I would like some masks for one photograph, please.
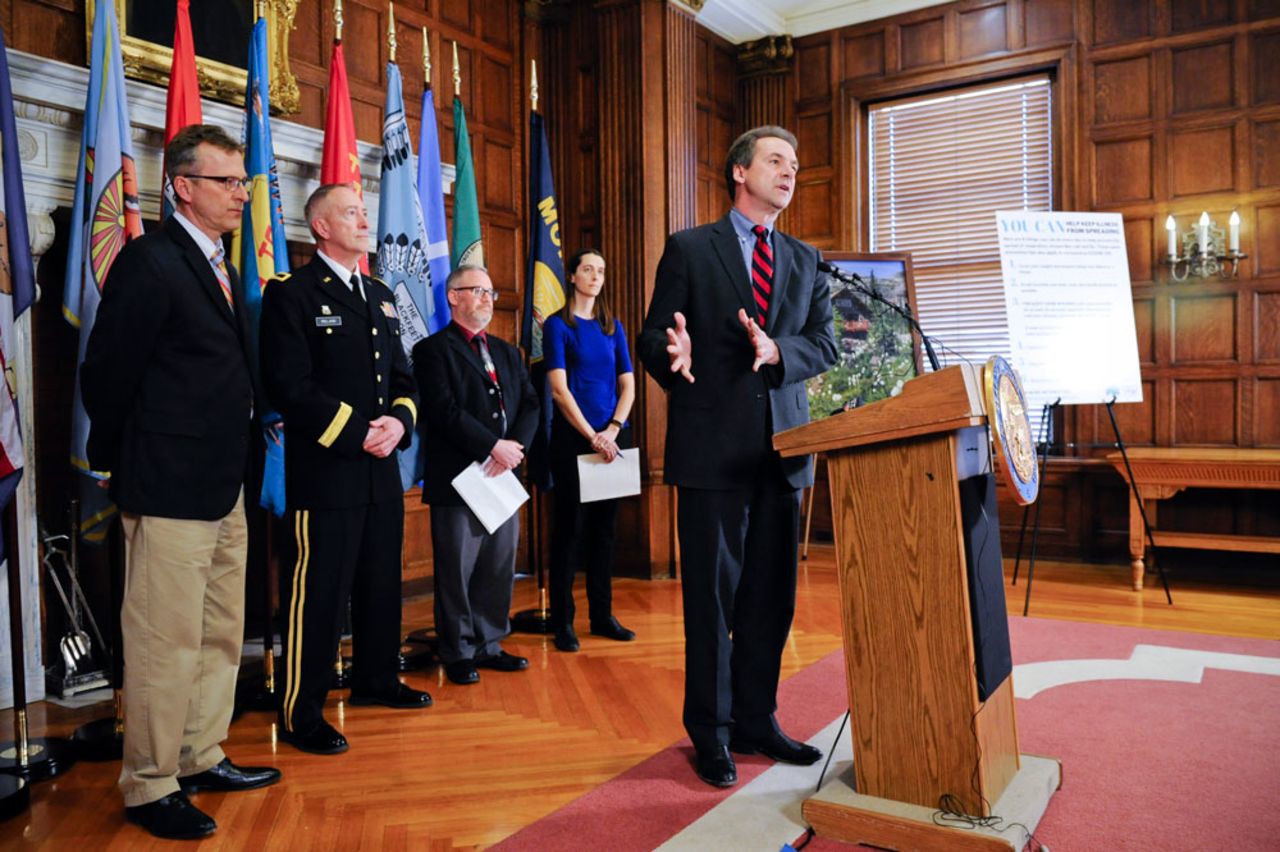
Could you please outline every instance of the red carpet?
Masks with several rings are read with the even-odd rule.
[[[1280,677],[1208,667],[1200,683],[1124,679],[1066,683],[1017,702],[1021,751],[1060,758],[1063,764],[1063,787],[1054,797],[1035,836],[1054,850],[1280,850]],[[735,792],[710,789],[692,775],[689,742],[685,739],[497,845],[501,850],[606,849],[615,852],[654,849]],[[1280,659],[1280,643],[1035,619],[1010,618],[1015,664],[1076,659],[1125,660],[1140,645]],[[795,737],[806,740],[842,714],[846,702],[841,655],[836,652],[789,679],[781,687],[781,723]],[[738,790],[772,765],[760,758],[740,758]],[[817,838],[807,848],[819,852],[850,848]],[[777,849],[781,843],[762,838],[761,849]]]

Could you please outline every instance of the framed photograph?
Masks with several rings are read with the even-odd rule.
[[[838,362],[829,370],[809,380],[808,385],[811,418],[816,420],[898,394],[905,383],[922,371],[920,344],[905,318],[867,293],[832,276],[831,295]],[[824,259],[841,270],[858,276],[870,291],[899,306],[915,304],[910,254],[903,252],[870,254],[833,252],[824,254]]]
[[[268,25],[269,96],[272,113],[291,114],[299,111],[300,93],[288,61],[288,42],[299,0],[199,0],[190,4],[192,34],[197,60],[197,74],[202,96],[238,105],[244,104],[249,43],[255,19],[255,7],[260,7]],[[121,51],[125,75],[167,87],[172,60],[172,47],[176,8],[175,0],[86,0],[86,38],[91,52],[92,33],[97,2],[114,2],[121,31]]]

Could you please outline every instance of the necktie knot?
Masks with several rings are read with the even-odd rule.
[[[752,232],[759,240],[763,240],[767,233],[767,229],[761,225],[757,225],[752,228]]]
[[[360,275],[358,272],[353,274],[349,282],[349,286],[352,293],[363,300],[364,300],[364,294]]]

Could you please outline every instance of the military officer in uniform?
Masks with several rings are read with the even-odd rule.
[[[316,257],[295,273],[272,280],[264,294],[261,324],[261,365],[265,391],[284,422],[288,518],[293,532],[282,572],[282,607],[286,617],[285,684],[281,702],[281,740],[309,753],[334,754],[348,749],[346,738],[323,719],[322,708],[332,679],[345,603],[351,598],[354,651],[350,703],[421,709],[432,703],[429,694],[402,685],[397,676],[401,618],[400,567],[403,520],[402,489],[395,450],[409,445],[417,414],[417,391],[401,341],[394,294],[379,280],[359,273],[359,259],[368,252],[368,220],[362,200],[348,183],[320,186],[306,202],[305,216],[316,242]]]

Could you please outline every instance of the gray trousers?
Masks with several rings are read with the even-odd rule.
[[[444,663],[494,656],[501,650],[499,642],[510,633],[509,619],[516,554],[519,543],[519,513],[514,515],[491,535],[467,506],[431,506],[430,510],[434,565],[434,609],[439,655]]]

